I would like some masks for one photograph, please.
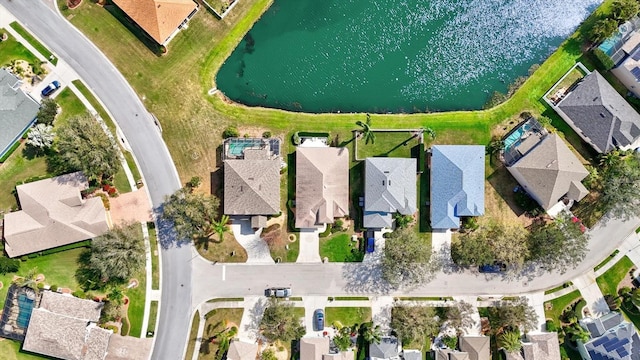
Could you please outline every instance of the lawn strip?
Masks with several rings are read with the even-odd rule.
[[[14,21],[10,24],[11,28],[15,30],[21,36],[42,55],[46,58],[54,65],[56,65],[58,60],[49,50],[24,28],[18,23]]]

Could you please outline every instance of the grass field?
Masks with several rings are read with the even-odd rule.
[[[22,60],[26,61],[31,64],[36,64],[40,61],[25,47],[20,43],[12,36],[3,29],[0,29],[0,33],[6,33],[8,37],[7,40],[0,42],[0,66],[6,66],[10,64],[14,60]]]
[[[360,324],[371,321],[372,315],[372,310],[368,307],[325,307],[325,326],[330,327],[338,320],[343,326],[351,326],[355,324]]]
[[[338,234],[325,238],[320,238],[320,257],[322,258],[327,257],[330,262],[361,262],[365,254],[356,247],[356,242],[351,241],[351,236],[347,233],[338,233]]]
[[[618,285],[626,276],[630,276],[629,273],[630,269],[634,266],[633,262],[626,256],[625,256],[606,272],[596,279],[597,284],[604,295],[610,294],[611,295],[617,295],[617,291]]]
[[[37,40],[25,29],[17,22],[12,22],[10,25],[11,27],[42,55],[50,61],[54,65],[56,65],[58,60],[44,45]]]

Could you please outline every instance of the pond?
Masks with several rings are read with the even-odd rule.
[[[358,0],[275,0],[271,7],[253,27],[222,66],[216,78],[217,87],[228,97],[243,104],[309,112],[366,112],[391,113],[442,111],[482,108],[494,91],[506,92],[508,85],[518,77],[526,75],[533,64],[541,63],[599,4],[599,0]]]

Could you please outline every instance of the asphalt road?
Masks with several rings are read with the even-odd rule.
[[[161,205],[165,196],[172,193],[181,186],[178,175],[168,150],[152,118],[137,95],[109,60],[89,41],[70,24],[47,6],[44,1],[26,0],[0,0],[0,4],[10,12],[60,58],[69,64],[102,101],[122,130],[132,149],[144,178],[145,184],[155,208]],[[153,355],[153,359],[181,359],[184,352],[184,341],[189,328],[191,309],[191,266],[188,265],[192,255],[189,246],[177,247],[173,246],[162,251],[162,297],[158,331]]]

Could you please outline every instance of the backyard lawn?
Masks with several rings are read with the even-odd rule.
[[[18,206],[16,198],[13,194],[17,183],[33,177],[47,176],[47,170],[46,162],[44,157],[27,158],[22,154],[26,144],[23,143],[4,163],[0,164],[0,218],[3,212],[8,212],[13,209],[17,209]]]
[[[372,315],[372,311],[370,307],[325,307],[325,326],[329,327],[334,325],[338,321],[344,326],[351,326],[355,324],[362,324],[371,321]]]
[[[616,296],[619,283],[626,277],[630,276],[629,273],[630,269],[634,266],[633,262],[626,256],[625,256],[612,267],[607,271],[596,279],[598,285],[604,296],[608,294]]]
[[[392,132],[374,131],[376,138],[374,143],[366,144],[364,137],[357,138],[353,143],[357,148],[357,159],[364,160],[369,157],[393,157],[410,158],[412,154],[411,152],[413,147],[419,145],[419,139],[417,135],[411,132]]]
[[[358,242],[351,241],[351,235],[348,233],[338,233],[325,238],[320,238],[320,257],[323,258],[327,257],[330,262],[361,262],[365,254],[357,247]]]
[[[40,360],[44,357],[26,352],[24,352],[21,349],[22,343],[21,342],[0,338],[0,353],[2,357],[2,360]]]

